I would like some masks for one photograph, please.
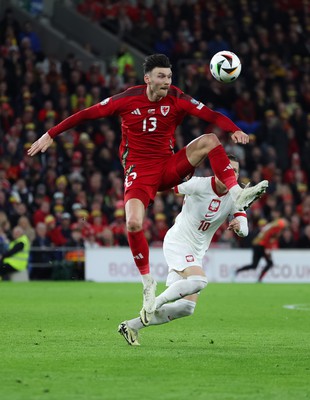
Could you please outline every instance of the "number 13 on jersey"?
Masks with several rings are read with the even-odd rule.
[[[145,131],[151,132],[155,131],[157,127],[157,118],[155,117],[148,117],[150,118],[145,118],[143,121],[143,132],[147,132]]]

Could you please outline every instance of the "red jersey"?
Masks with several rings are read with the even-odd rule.
[[[240,130],[231,120],[222,114],[211,110],[202,103],[185,94],[177,87],[171,86],[166,97],[157,102],[153,102],[148,99],[146,92],[147,85],[133,86],[121,93],[108,98],[97,104],[76,113],[66,119],[48,131],[49,135],[53,138],[59,134],[85,121],[112,116],[121,116],[122,137],[119,154],[124,167],[128,163],[143,164],[147,161],[153,164],[172,155],[175,141],[175,132],[176,128],[187,114],[195,116],[218,126],[226,131],[233,132]]]
[[[260,232],[253,241],[253,244],[263,246],[267,248],[274,248],[278,247],[278,238],[280,234],[286,226],[286,222],[282,219],[278,219],[264,226]]]

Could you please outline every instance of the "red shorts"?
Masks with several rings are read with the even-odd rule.
[[[181,183],[186,176],[193,174],[195,169],[189,162],[186,155],[186,148],[182,149],[167,159],[146,165],[147,164],[137,164],[129,173],[125,180],[125,191],[124,198],[125,204],[129,199],[136,198],[142,201],[146,208],[154,199],[158,191],[165,191]]]

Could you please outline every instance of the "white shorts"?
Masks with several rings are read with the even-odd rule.
[[[176,271],[182,271],[189,267],[195,266],[202,267],[202,258],[197,258],[192,248],[186,243],[175,243],[167,241],[164,241],[163,248],[164,255],[168,266],[168,274],[166,282],[166,285],[169,286],[173,283],[178,280],[183,279]]]

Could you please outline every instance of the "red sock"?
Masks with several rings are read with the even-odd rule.
[[[222,145],[218,145],[218,146],[211,150],[208,155],[212,169],[214,173],[221,182],[224,183],[228,190],[234,186],[238,184],[235,175],[235,173],[232,167],[229,159]]]
[[[149,248],[148,243],[145,237],[143,230],[136,232],[128,232],[128,240],[131,251],[136,265],[139,270],[141,275],[148,274],[150,272],[149,261]]]

